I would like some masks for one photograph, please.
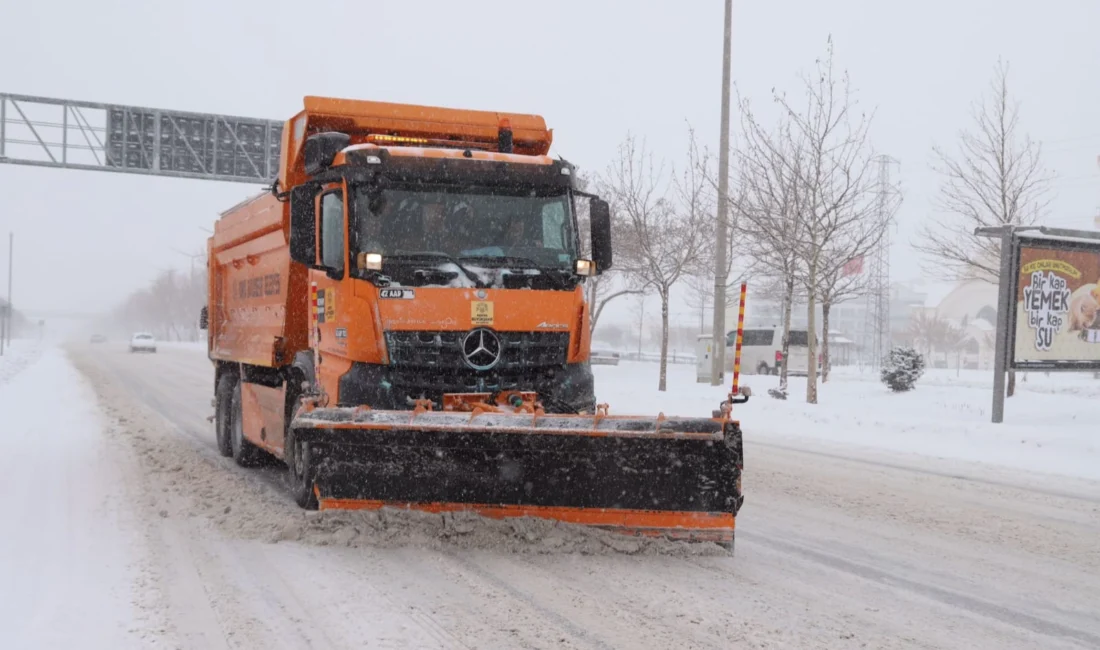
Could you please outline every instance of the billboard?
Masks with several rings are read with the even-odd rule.
[[[1015,262],[1013,342],[1011,346],[1013,367],[1020,369],[1100,369],[1100,245],[1073,241],[1020,238]]]

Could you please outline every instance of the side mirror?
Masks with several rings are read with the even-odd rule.
[[[317,192],[316,186],[307,184],[293,188],[290,193],[290,235],[289,240],[290,256],[293,261],[311,268],[316,266],[317,245],[316,238],[316,223],[314,199]]]
[[[590,205],[590,215],[592,254],[593,260],[596,264],[596,274],[598,275],[612,268],[613,259],[610,209],[608,203],[602,199],[592,198]]]
[[[311,135],[306,141],[303,147],[304,171],[311,176],[329,167],[338,153],[350,144],[350,138],[348,134],[340,132],[325,132]]]

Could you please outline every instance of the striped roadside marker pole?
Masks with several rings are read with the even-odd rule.
[[[734,359],[731,397],[739,394],[739,379],[743,334],[745,309],[747,289],[747,283],[741,283],[739,310]]]

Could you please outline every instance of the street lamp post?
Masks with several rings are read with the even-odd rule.
[[[715,386],[721,384],[725,355],[725,317],[727,273],[728,209],[729,128],[730,116],[731,30],[732,0],[725,0],[720,130],[718,184],[718,199],[716,237],[715,274],[712,343],[714,347],[711,371],[711,384]]]

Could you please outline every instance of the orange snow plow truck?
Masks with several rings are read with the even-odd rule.
[[[729,409],[748,395],[733,395],[707,418],[619,416],[597,402],[589,359],[589,312],[585,282],[613,266],[609,204],[574,187],[574,167],[548,156],[552,134],[540,116],[307,97],[302,111],[288,121],[283,133],[279,176],[270,189],[222,214],[209,241],[209,297],[201,318],[208,331],[209,357],[215,365],[215,427],[219,451],[247,466],[266,453],[285,462],[293,497],[303,508],[340,509],[411,508],[435,512],[469,510],[491,517],[532,516],[623,531],[732,544],[735,516],[741,504],[742,437]],[[591,255],[583,256],[577,213],[587,203]]]

